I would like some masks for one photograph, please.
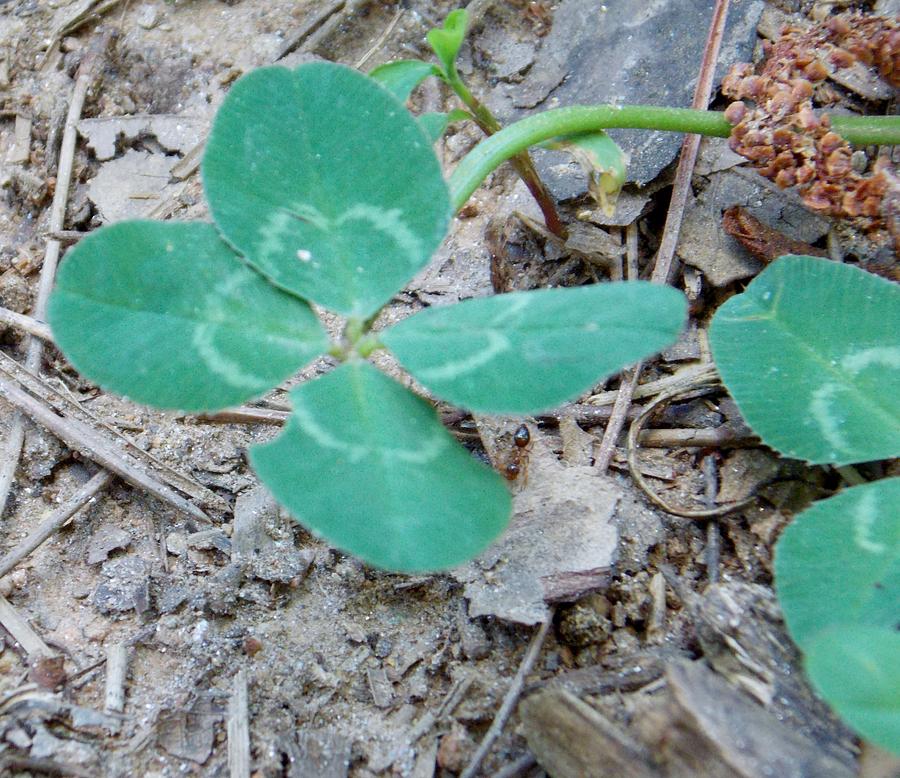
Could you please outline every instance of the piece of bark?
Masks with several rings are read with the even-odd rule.
[[[582,778],[586,776],[628,778],[661,778],[662,774],[655,768],[649,751],[628,736],[596,710],[564,690],[547,689],[531,696],[520,704],[520,712],[524,731],[529,747],[542,767],[555,778]]]
[[[159,203],[177,195],[177,186],[170,183],[172,169],[178,159],[168,155],[128,149],[123,156],[104,163],[88,185],[88,197],[95,205],[102,223],[110,223],[132,218],[148,217],[151,210]]]
[[[696,595],[689,599],[696,634],[707,662],[734,687],[744,690],[766,706],[766,710],[784,726],[815,743],[818,750],[852,768],[855,759],[854,736],[813,691],[800,669],[800,655],[787,634],[775,596],[770,588],[742,582],[724,582],[707,587],[702,596]]]
[[[411,774],[411,778],[433,778],[435,770],[438,747],[438,742],[437,738],[431,738],[424,747],[418,749],[416,762]]]
[[[758,274],[764,264],[721,227],[721,215],[728,207],[739,206],[764,223],[776,227],[789,238],[807,244],[813,243],[826,235],[831,225],[827,219],[808,210],[794,191],[781,189],[744,166],[709,174],[706,184],[686,206],[677,252],[679,258],[687,264],[700,270],[709,284],[720,288]],[[705,151],[713,154],[717,145],[711,144]]]
[[[28,674],[29,679],[42,689],[53,690],[65,682],[67,676],[64,665],[64,656],[39,656],[31,664]]]
[[[599,778],[631,778],[756,778],[768,775],[784,778],[851,778],[856,767],[831,756],[819,743],[787,725],[748,695],[735,688],[701,662],[675,660],[668,663],[663,689],[637,699],[631,710],[632,727],[626,732],[597,710],[562,688],[545,688],[525,700],[520,707],[524,734],[532,751],[546,772],[559,778],[590,775]]]
[[[665,764],[667,775],[718,778],[757,778],[761,776],[778,776],[782,778],[852,778],[856,771],[822,751],[818,744],[795,731],[699,662],[678,662],[670,665],[666,673],[669,695],[668,720],[660,719],[653,750],[657,759]]]

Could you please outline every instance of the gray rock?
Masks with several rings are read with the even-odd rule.
[[[104,579],[97,587],[92,598],[93,603],[102,613],[126,612],[132,609],[141,614],[149,608],[149,565],[145,560],[139,557],[130,556],[107,561],[102,565],[101,574]]]
[[[98,564],[107,560],[111,551],[125,549],[131,544],[131,538],[128,532],[121,528],[111,524],[104,524],[93,533],[88,550],[87,564]]]
[[[233,562],[239,565],[246,574],[264,581],[286,583],[305,576],[314,558],[314,553],[308,549],[299,550],[294,546],[290,520],[282,517],[276,502],[265,488],[258,486],[238,496],[235,505],[231,553]]]
[[[644,104],[690,107],[714,3],[710,0],[658,0],[652,3],[612,3],[602,6],[592,0],[564,0],[555,11],[553,27],[536,56],[534,64],[520,85],[500,85],[488,101],[506,123],[535,109],[591,104]],[[631,130],[614,130],[609,133],[630,155],[628,179],[642,185],[652,180],[674,159],[683,138],[680,134]],[[716,74],[717,84],[733,62],[749,60],[756,38],[756,25],[764,5],[763,0],[746,0],[731,6]],[[556,152],[542,152],[535,155],[537,167],[555,196],[563,200],[585,194],[584,177],[569,163],[569,156]]]
[[[709,174],[707,185],[695,200],[689,202],[686,208],[677,252],[682,261],[701,270],[713,286],[723,286],[756,275],[763,266],[736,239],[725,233],[721,226],[722,214],[726,208],[736,205],[742,206],[753,216],[792,239],[813,243],[828,232],[829,224],[828,220],[811,212],[804,207],[795,193],[781,190],[748,168],[738,167]],[[714,155],[716,143],[707,146]]]

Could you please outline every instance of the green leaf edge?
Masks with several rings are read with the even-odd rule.
[[[453,454],[468,457],[465,461],[479,471],[485,482],[493,491],[493,497],[502,499],[503,504],[494,506],[495,526],[478,544],[461,553],[448,548],[439,560],[395,562],[370,553],[362,544],[358,533],[349,535],[347,540],[337,539],[326,530],[300,515],[294,515],[296,521],[333,546],[353,555],[374,566],[395,572],[410,573],[437,572],[465,562],[475,557],[499,536],[507,525],[512,513],[511,496],[502,478],[490,467],[474,459],[470,453],[444,429]],[[291,510],[291,500],[283,498],[282,479],[272,477],[269,465],[273,460],[263,461],[276,453],[275,447],[290,443],[286,436],[304,431],[294,412],[280,435],[268,443],[255,445],[249,450],[249,460],[255,471],[282,505]],[[415,401],[430,414],[434,414],[435,423],[443,430],[434,408],[423,399],[383,373],[367,361],[353,361],[344,363],[334,370],[317,379],[299,385],[290,393],[295,407],[309,384],[323,380],[346,380],[346,376],[339,375],[340,371],[347,373],[353,368],[377,375],[380,380],[389,381]],[[340,490],[341,485],[329,482],[323,486]],[[321,418],[317,421],[326,423],[324,428],[327,435],[327,418]],[[452,479],[446,477],[442,479],[449,484]],[[448,450],[442,460],[445,464]],[[300,461],[295,456],[292,461]]]
[[[455,60],[464,41],[468,24],[468,12],[464,9],[457,9],[447,14],[442,27],[435,28],[428,32],[426,36],[428,42],[443,66],[444,72],[448,75],[455,72]]]
[[[252,269],[264,277],[274,286],[282,291],[308,303],[319,305],[326,309],[345,316],[360,317],[368,317],[373,316],[390,301],[390,297],[381,303],[378,308],[362,309],[339,308],[323,304],[288,284],[282,283],[255,262],[222,231],[210,209],[213,221],[223,241]],[[292,68],[281,65],[264,66],[249,72],[243,77],[252,76],[260,71],[278,69],[294,71],[312,63],[303,63]],[[450,194],[446,179],[442,175],[442,179],[447,195],[447,211],[444,238],[453,217],[453,208],[449,198]],[[414,122],[428,146],[433,145],[428,129],[419,121]],[[434,259],[434,250],[427,260],[414,272],[409,275],[403,285],[408,283]],[[323,64],[337,66],[366,78],[366,75],[348,66],[324,60]],[[406,106],[389,91],[376,82],[378,86],[395,100],[402,110],[408,112]],[[205,193],[207,175],[204,165],[201,162],[201,177]],[[210,133],[210,137],[215,129],[215,116]],[[402,285],[394,294],[402,290]]]
[[[827,263],[827,260],[806,255],[784,255],[777,258],[748,284],[744,291],[726,301],[715,313],[710,324],[709,333],[710,346],[723,383],[746,421],[765,444],[783,456],[804,461],[810,464],[833,464],[837,466],[897,456],[900,451],[884,456],[848,459],[844,458],[809,457],[799,450],[789,451],[774,442],[755,427],[745,412],[745,404],[741,392],[735,393],[732,384],[719,365],[720,360],[716,360],[717,321],[721,323],[723,319],[721,314],[734,299],[748,293],[763,275],[785,261],[801,260]],[[860,273],[890,286],[897,286],[866,271],[860,268],[842,264],[836,266],[853,273]],[[753,344],[745,344],[745,348],[750,348]],[[718,348],[721,352],[721,343]]]
[[[79,373],[107,391],[156,408],[197,413],[213,412],[264,394],[292,375],[306,364],[327,351],[329,342],[327,334],[305,300],[289,293],[272,284],[261,274],[244,262],[239,254],[221,236],[213,224],[200,221],[162,221],[142,219],[131,219],[104,225],[83,238],[64,259],[57,274],[55,286],[48,302],[47,318],[56,344]],[[86,261],[80,258],[84,252],[90,250],[93,243],[110,240],[117,233],[130,230],[136,227],[149,227],[170,232],[205,231],[220,244],[222,249],[232,255],[236,265],[270,289],[273,293],[302,306],[308,311],[317,328],[314,334],[319,336],[319,345],[312,348],[305,359],[257,389],[234,393],[227,401],[199,403],[185,398],[166,400],[155,399],[152,394],[144,394],[140,386],[125,387],[98,374],[88,364],[87,369],[79,357],[72,357],[67,345],[70,339],[64,325],[60,325],[59,305],[63,304],[63,295],[72,293],[65,287],[68,275],[75,271],[74,262]],[[191,237],[195,242],[200,236],[195,235]],[[109,302],[101,301],[102,305],[110,306]],[[174,380],[170,385],[178,386]]]
[[[876,625],[855,619],[837,621],[832,618],[824,620],[817,626],[805,624],[809,613],[803,598],[797,598],[793,592],[806,585],[810,571],[803,563],[812,562],[809,545],[801,542],[806,539],[816,541],[815,527],[829,522],[835,512],[844,514],[861,507],[862,501],[868,499],[879,505],[888,504],[885,514],[894,516],[896,524],[900,525],[900,478],[895,477],[850,487],[826,499],[818,501],[797,515],[778,540],[774,554],[774,566],[775,590],[791,637],[802,649],[820,633],[833,627],[850,625],[890,627],[891,623]],[[833,579],[834,598],[858,600],[868,592],[850,590],[840,569],[834,568]],[[864,516],[857,513],[853,533],[856,545],[865,544],[867,529]],[[812,549],[826,563],[831,559],[830,547],[823,541],[814,545]],[[889,571],[897,562],[897,548],[886,550],[893,555],[885,560],[884,565]],[[826,617],[834,614],[824,604],[820,614]],[[872,559],[869,566],[874,566],[876,560]],[[828,568],[827,563],[820,566]]]
[[[493,415],[529,415],[545,411],[577,396],[605,377],[613,375],[629,366],[630,361],[611,369],[599,371],[592,383],[585,383],[579,391],[571,392],[567,398],[561,398],[552,403],[510,404],[503,405],[485,404],[460,397],[432,386],[432,382],[418,374],[419,370],[415,365],[410,367],[407,361],[395,354],[405,370],[436,395],[454,404],[472,411]],[[481,304],[500,298],[507,298],[511,295],[520,295],[554,293],[592,289],[605,290],[611,284],[598,284],[579,287],[531,290],[526,292],[516,292],[467,300],[445,308],[437,309],[426,308],[382,331],[378,336],[388,349],[393,351],[390,343],[394,333],[414,327],[418,323],[430,317],[430,312],[440,311],[445,316],[456,312],[459,307],[469,304]],[[684,304],[682,315],[677,329],[665,345],[654,351],[647,352],[643,357],[637,357],[635,361],[648,357],[663,350],[676,341],[679,333],[683,328],[687,310],[685,296],[672,287],[659,285],[651,285],[655,288],[672,290],[666,294],[675,293]],[[650,282],[616,282],[622,284],[651,286]]]
[[[380,65],[369,72],[368,76],[399,100],[404,103],[408,100],[413,90],[429,76],[439,76],[440,72],[435,65],[419,60],[408,59],[404,60],[397,60]]]
[[[823,631],[807,646],[805,660],[806,673],[812,684],[839,716],[864,739],[900,757],[900,694],[893,696],[900,688],[900,633],[886,628],[856,625],[842,625]],[[888,685],[891,696],[881,695],[865,698],[862,694],[872,691],[872,677],[880,677],[880,689]],[[869,676],[864,684],[860,684],[858,671],[861,667],[869,670]],[[890,703],[886,709],[882,703],[886,701]]]

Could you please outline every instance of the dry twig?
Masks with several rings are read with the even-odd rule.
[[[627,441],[627,459],[630,473],[635,483],[652,503],[668,513],[690,519],[713,519],[746,507],[755,500],[755,495],[736,503],[703,510],[690,510],[674,506],[664,500],[650,487],[638,465],[637,457],[640,446],[639,435],[643,426],[659,406],[674,399],[689,394],[696,397],[697,392],[706,393],[718,387],[720,383],[711,365],[708,374],[685,384],[680,388],[675,388],[661,394],[644,408],[638,417],[630,426]]]
[[[701,136],[689,134],[684,139],[675,178],[672,195],[665,225],[651,280],[664,285],[668,282],[685,206],[689,195],[692,176]],[[724,32],[729,0],[717,0],[711,23],[697,85],[692,104],[694,108],[706,108],[710,99],[715,68]],[[633,370],[623,376],[610,421],[607,425],[596,462],[600,472],[605,472],[611,460],[614,445],[624,425],[643,366],[640,362]],[[629,278],[635,277],[636,264],[636,234],[633,229],[626,238]]]
[[[55,656],[54,652],[33,629],[30,625],[9,602],[6,598],[0,595],[0,624],[22,648],[30,657]]]
[[[555,609],[551,606],[545,620],[536,631],[509,689],[488,731],[479,745],[478,749],[465,769],[461,774],[460,778],[473,778],[477,775],[482,762],[503,730],[506,723],[513,711],[523,690],[526,678],[538,657],[554,617]]]
[[[385,29],[373,44],[360,59],[356,62],[354,67],[359,71],[366,63],[384,44],[396,27],[402,17],[404,9],[400,6],[394,16]]]
[[[348,17],[368,4],[372,0],[334,0],[317,12],[310,15],[303,24],[284,44],[276,57],[276,61],[299,49],[306,51],[311,51],[338,27]]]
[[[718,523],[714,521],[709,521],[706,528],[706,546],[704,554],[708,583],[713,584],[719,580],[719,565],[721,546],[721,538]],[[718,472],[715,455],[709,454],[703,458],[702,465],[704,480],[704,508],[711,509],[715,507],[715,500],[719,485]]]
[[[66,206],[72,175],[76,137],[76,124],[80,118],[87,92],[93,81],[97,64],[109,41],[108,35],[104,34],[95,41],[80,66],[73,90],[60,149],[56,188],[51,206],[48,229],[51,233],[63,230]],[[24,416],[18,412],[14,417],[0,461],[0,516],[4,510],[24,440]],[[47,242],[39,280],[38,291],[33,313],[34,319],[44,319],[48,299],[52,289],[61,248],[59,241],[50,238]],[[28,342],[25,367],[35,373],[39,368],[43,350],[43,342],[38,338],[31,337]]]
[[[4,354],[0,351],[0,381],[7,380],[44,406],[57,417],[53,429],[62,431],[61,439],[68,443],[70,438],[66,433],[69,422],[79,423],[91,430],[96,437],[106,441],[104,448],[117,450],[126,467],[130,464],[137,469],[156,474],[159,480],[182,492],[202,504],[224,512],[229,508],[222,498],[193,479],[180,473],[137,446],[117,430],[97,418],[67,394],[57,389]],[[76,443],[73,447],[78,448],[78,435],[72,432]]]
[[[108,471],[102,470],[96,474],[74,494],[59,508],[43,521],[21,542],[11,551],[0,559],[0,577],[7,574],[23,559],[48,539],[54,532],[60,528],[84,505],[109,484],[114,476]]]
[[[42,321],[26,315],[4,308],[0,308],[0,323],[7,324],[20,329],[32,335],[47,341],[52,341],[52,335],[48,325]]]
[[[22,368],[0,352],[0,391],[6,399],[62,440],[70,447],[131,483],[199,520],[206,522],[212,521],[202,510],[176,492],[177,489],[196,498],[208,490],[166,466],[151,456],[95,420],[75,403],[51,388],[37,377]],[[211,497],[203,500],[206,504],[218,505],[222,499],[210,492]],[[77,411],[65,416],[60,415],[60,406],[75,407]],[[119,438],[127,441],[124,446],[119,442]]]

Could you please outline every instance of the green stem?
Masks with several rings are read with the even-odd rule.
[[[365,359],[376,351],[384,348],[376,335],[369,332],[380,311],[365,320],[351,317],[347,319],[340,341],[332,342],[328,354],[343,363],[357,355]]]
[[[550,110],[530,116],[506,127],[483,141],[464,157],[448,180],[454,210],[459,210],[485,178],[502,163],[533,145],[558,137],[614,128],[645,129],[697,134],[716,137],[729,137],[732,127],[721,112],[653,106],[628,105],[622,106],[603,105],[599,106],[575,106]],[[852,117],[830,116],[834,130],[851,143],[862,145],[873,144],[900,144],[900,117]]]
[[[367,358],[374,352],[385,348],[376,335],[369,333],[361,338],[356,344],[356,352],[363,358]]]
[[[542,182],[527,151],[522,149],[509,158],[518,174],[535,199],[541,210],[547,227],[553,234],[565,238],[566,229],[559,216],[552,196]],[[501,131],[502,127],[490,110],[470,92],[453,66],[452,71],[444,74],[446,81],[470,112],[481,130],[489,137]]]
[[[846,140],[853,145],[900,145],[900,116],[866,116],[830,115],[832,128]]]

